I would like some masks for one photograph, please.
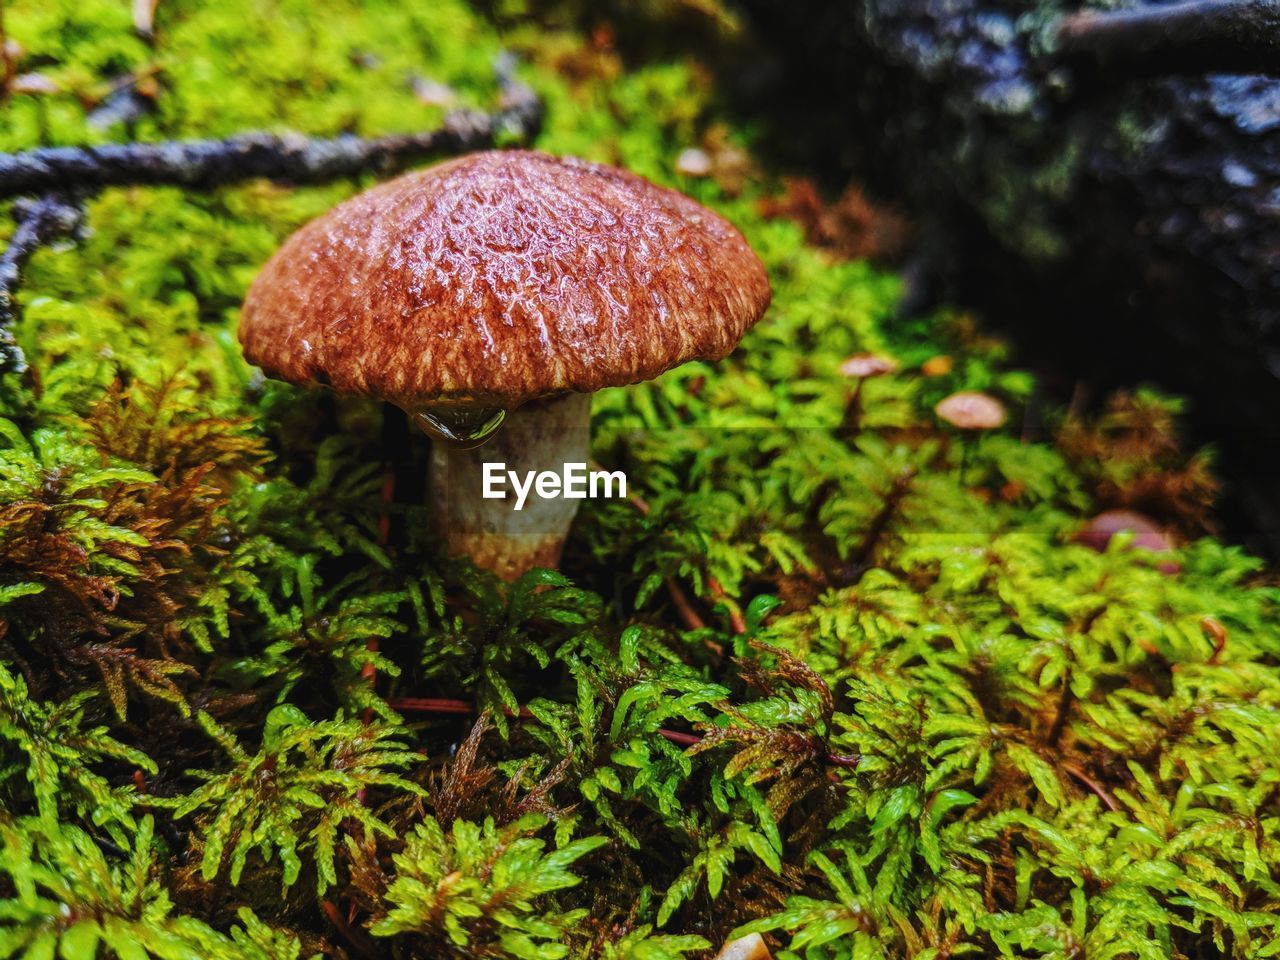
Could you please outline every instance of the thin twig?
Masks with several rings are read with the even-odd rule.
[[[1054,720],[1046,738],[1046,743],[1050,746],[1056,746],[1065,728],[1067,719],[1074,696],[1070,680],[1070,674],[1066,673],[1063,678],[1063,683]]]
[[[356,955],[367,960],[378,960],[382,955],[373,943],[361,932],[354,929],[344,916],[338,906],[331,901],[322,901],[322,910],[331,924],[343,938]]]
[[[687,630],[700,630],[706,627],[705,621],[697,611],[679,583],[674,577],[667,577],[663,583],[680,619]],[[651,509],[647,500],[633,493],[627,499],[642,516],[648,517]],[[740,613],[730,606],[729,611],[730,624],[737,634],[745,633],[746,625]],[[717,599],[728,600],[727,596],[717,579],[708,576],[708,587]],[[592,460],[592,469],[602,469],[597,461]]]
[[[846,755],[842,754],[826,753],[823,757],[824,762],[830,765],[852,769],[856,768],[860,765],[862,757],[856,754]]]
[[[657,732],[672,743],[686,748],[697,744],[703,739],[700,735],[661,728]]]
[[[688,631],[706,629],[706,623],[694,608],[691,602],[675,578],[669,576],[663,581],[678,616]]]
[[[1067,773],[1075,778],[1098,797],[1109,810],[1113,812],[1118,810],[1118,804],[1100,784],[1076,765],[1063,762],[1062,767]]]
[[[542,102],[526,87],[508,78],[503,81],[502,106],[491,114],[466,109],[449,114],[441,127],[428,131],[371,138],[348,136],[319,140],[298,134],[245,133],[224,139],[43,148],[0,156],[0,197],[73,188],[84,191],[124,185],[169,185],[205,189],[256,178],[298,183],[318,183],[369,172],[389,174],[440,154],[460,153],[489,146],[504,132],[526,141],[536,134],[542,119]]]
[[[637,494],[632,493],[628,495],[628,501],[641,515],[647,517],[650,513],[650,504],[643,498]],[[589,465],[592,471],[603,471],[607,469],[597,460],[591,459]]]
[[[454,698],[418,697],[406,697],[388,701],[388,705],[393,709],[403,712],[411,712],[471,716],[477,714],[476,705],[467,700]],[[533,715],[524,707],[518,712],[504,706],[503,711],[509,717],[529,718]]]
[[[1226,628],[1216,617],[1206,616],[1200,621],[1200,625],[1214,642],[1213,652],[1206,662],[1211,665],[1217,665],[1220,661],[1221,656],[1226,648],[1228,640],[1228,632]]]
[[[390,508],[394,499],[396,478],[394,465],[388,462],[385,467],[384,480],[380,492],[380,510],[378,520],[377,544],[385,549],[389,543],[390,529]],[[361,675],[375,694],[377,686],[377,667],[371,659],[362,666]],[[366,650],[371,654],[378,653],[380,646],[378,637],[374,635],[366,641]],[[371,723],[373,716],[373,708],[369,707],[362,713],[362,721],[367,724]]]
[[[380,505],[377,528],[377,545],[385,549],[389,544],[391,525],[391,506],[395,497],[396,475],[394,464],[388,461],[384,469],[384,478],[379,497]],[[376,683],[377,670],[373,662],[368,662],[362,668],[362,675],[373,687]],[[365,648],[370,652],[375,653],[379,650],[379,639],[375,636],[369,639]]]
[[[728,613],[731,627],[736,634],[740,635],[745,633],[747,629],[746,623],[741,613],[732,602],[717,579],[713,576],[708,575],[707,582],[709,590],[716,599],[725,603]]]
[[[82,212],[78,203],[59,194],[51,193],[37,199],[17,201],[12,210],[17,225],[8,246],[0,256],[0,373],[10,372],[21,373],[26,369],[26,361],[14,338],[12,328],[17,318],[15,298],[25,268],[32,254],[40,247],[73,234],[82,222]]]

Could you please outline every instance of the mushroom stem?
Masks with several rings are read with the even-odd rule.
[[[440,531],[452,555],[469,555],[474,562],[510,582],[534,567],[557,567],[570,525],[578,508],[578,499],[541,495],[536,485],[530,485],[518,511],[512,475],[523,485],[545,472],[563,476],[566,464],[586,465],[589,459],[590,394],[575,393],[528,403],[508,415],[499,431],[481,446],[466,450],[436,440],[432,452],[429,489]],[[505,498],[486,498],[485,464],[500,464],[489,471],[503,480],[491,486]]]

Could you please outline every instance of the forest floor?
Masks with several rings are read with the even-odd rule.
[[[1005,343],[959,310],[902,318],[900,277],[876,263],[900,251],[905,227],[852,192],[826,199],[802,176],[760,164],[753,125],[725,112],[705,66],[687,56],[623,57],[609,28],[581,29],[507,10],[499,27],[458,0],[413,4],[380,0],[159,0],[148,39],[119,0],[12,0],[4,5],[8,97],[0,108],[0,149],[234,135],[251,129],[368,136],[436,128],[455,107],[494,108],[494,62],[507,51],[546,107],[535,148],[618,165],[685,192],[737,224],[770,270],[774,305],[731,357],[594,396],[594,458],[629,477],[633,501],[587,501],[558,572],[539,571],[509,586],[438,550],[423,501],[429,442],[380,405],[267,381],[242,360],[234,333],[245,288],[283,238],[375,177],[302,187],[256,181],[206,191],[147,186],[104,189],[87,198],[83,235],[34,254],[20,290],[16,338],[31,368],[0,383],[0,957],[601,957],[643,960],[711,956],[729,936],[761,931],[778,957],[1263,957],[1280,953],[1280,641],[1274,580],[1259,560],[1214,538],[1212,460],[1178,445],[1178,400],[1135,387],[1086,420],[1048,400]],[[961,431],[934,410],[962,390],[990,395],[1008,411],[1003,427]],[[1106,510],[1140,511],[1160,530],[1145,537],[1090,535],[1090,521]],[[841,368],[859,353],[891,360],[894,371],[861,380]],[[707,32],[733,30],[708,4]]]

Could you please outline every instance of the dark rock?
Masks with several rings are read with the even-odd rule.
[[[821,0],[744,0],[758,35],[781,65],[772,85],[781,107],[777,142],[799,151],[821,133],[829,141],[822,149],[786,160],[822,158],[834,174],[853,174],[921,222],[936,287],[948,298],[976,306],[1020,335],[1032,358],[1040,351],[1067,377],[1079,376],[1103,387],[1149,379],[1190,396],[1199,436],[1220,446],[1240,532],[1270,536],[1272,550],[1280,546],[1280,475],[1270,462],[1280,434],[1280,201],[1280,79],[1196,73],[1192,68],[1216,49],[1202,42],[1168,55],[1168,76],[1148,50],[1131,64],[1064,57],[1055,48],[1059,18],[1080,8],[1058,5],[1029,6],[1000,0],[862,0],[840,5]],[[797,99],[833,115],[835,124],[807,115],[813,134],[799,126]],[[1254,63],[1270,49],[1253,40],[1238,62]],[[831,130],[846,134],[832,150]]]

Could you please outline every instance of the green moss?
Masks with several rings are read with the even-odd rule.
[[[897,278],[806,246],[799,226],[758,212],[778,185],[762,174],[737,193],[674,173],[678,152],[707,136],[750,147],[751,130],[725,125],[697,63],[667,60],[625,68],[608,50],[516,16],[505,38],[461,2],[160,1],[154,48],[132,35],[126,6],[111,0],[18,0],[5,9],[7,31],[66,93],[12,98],[0,115],[3,148],[125,138],[86,126],[85,107],[126,70],[157,78],[156,110],[133,124],[136,138],[217,135],[253,128],[372,133],[434,126],[442,110],[414,99],[412,73],[451,85],[464,105],[493,102],[492,60],[504,45],[524,54],[523,76],[548,102],[540,148],[621,164],[686,191],[739,223],[771,271],[775,305],[732,357],[595,397],[595,456],[627,473],[649,510],[600,501],[582,510],[560,574],[540,571],[509,587],[437,551],[420,498],[428,444],[379,407],[263,382],[240,358],[233,333],[243,289],[280,239],[366,181],[297,190],[257,183],[201,195],[170,189],[108,190],[90,202],[84,241],[36,254],[22,290],[21,340],[34,376],[0,386],[0,956],[127,957],[341,955],[668,958],[703,954],[734,930],[767,932],[781,957],[1264,957],[1279,944],[1280,651],[1275,590],[1254,558],[1202,537],[1213,487],[1205,460],[1176,452],[1175,404],[1147,394],[1120,400],[1099,424],[1034,409],[1043,436],[1021,435],[1034,382],[963,316],[896,320]],[[1100,555],[1070,539],[1093,511],[1118,505],[1157,511],[1187,538],[1173,556],[1157,557],[1117,542]],[[1014,413],[1005,429],[964,436],[937,422],[932,406],[959,388],[998,394]],[[901,372],[866,382],[856,402],[840,361],[866,349],[894,355]],[[920,364],[943,352],[955,362],[946,375],[925,377]],[[484,707],[488,724],[449,713]]]

